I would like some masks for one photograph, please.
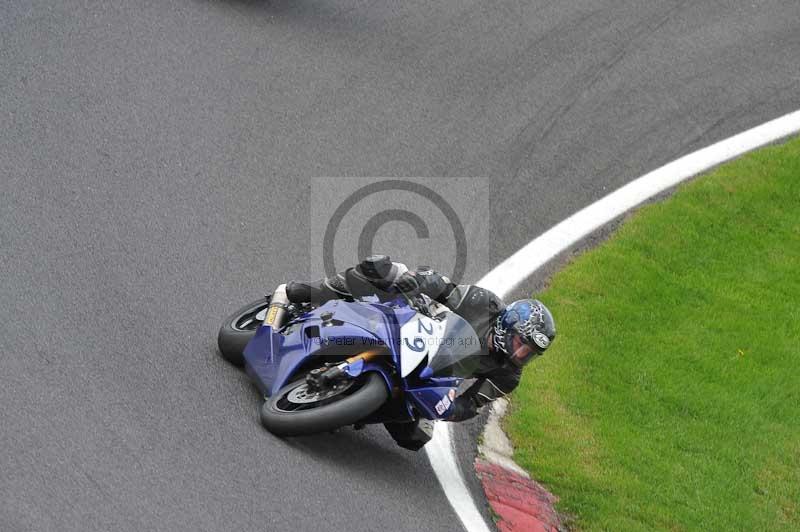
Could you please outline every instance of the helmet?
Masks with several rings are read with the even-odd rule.
[[[514,302],[507,306],[497,317],[493,333],[492,342],[494,350],[504,354],[510,362],[518,367],[522,367],[545,351],[556,336],[555,324],[551,313],[539,300],[531,299],[522,299]]]

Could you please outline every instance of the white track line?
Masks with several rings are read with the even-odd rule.
[[[450,423],[438,422],[434,426],[434,432],[432,440],[424,447],[432,467],[453,509],[461,521],[467,532],[490,532],[466,485],[457,462],[451,437],[452,432]]]
[[[796,111],[685,156],[633,181],[569,217],[529,243],[482,278],[475,284],[493,291],[502,298],[543,265],[595,230],[645,201],[687,179],[735,157],[800,131],[800,111]],[[489,532],[488,527],[471,496],[454,455],[450,423],[436,423],[433,438],[425,447],[431,465],[451,505],[468,532]]]

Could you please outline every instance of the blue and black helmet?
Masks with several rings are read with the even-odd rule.
[[[522,299],[509,304],[498,316],[495,323],[492,341],[494,350],[505,354],[509,361],[518,367],[522,367],[536,357],[544,353],[556,336],[556,330],[553,316],[543,303],[535,299]]]

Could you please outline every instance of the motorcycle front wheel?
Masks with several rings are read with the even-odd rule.
[[[326,432],[344,426],[356,423],[380,408],[388,398],[388,390],[383,378],[379,373],[367,372],[354,379],[345,381],[338,386],[318,393],[309,392],[305,379],[298,380],[288,385],[266,400],[261,409],[261,422],[268,431],[279,436],[298,436]]]

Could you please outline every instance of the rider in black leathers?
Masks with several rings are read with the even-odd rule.
[[[312,283],[293,281],[287,283],[286,291],[289,302],[319,304],[332,299],[343,299],[371,295],[386,297],[401,292],[412,295],[423,294],[444,305],[467,321],[475,331],[487,356],[481,357],[481,364],[474,376],[477,380],[454,401],[448,421],[460,421],[474,417],[480,407],[511,392],[519,383],[523,366],[545,351],[555,337],[555,325],[549,310],[538,300],[524,299],[507,305],[492,292],[474,285],[456,285],[446,277],[426,267],[421,267],[411,273],[404,264],[393,263],[386,255],[369,256],[356,266],[327,279]]]

